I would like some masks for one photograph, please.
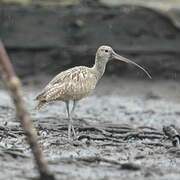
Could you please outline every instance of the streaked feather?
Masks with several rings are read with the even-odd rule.
[[[48,102],[43,101],[39,101],[38,105],[33,109],[38,110],[39,110],[43,107],[49,104]]]
[[[58,100],[66,101],[69,100],[78,100],[89,95],[95,87],[98,80],[98,79],[95,72],[92,68],[90,68],[83,66],[78,66],[67,70],[60,73],[52,79],[40,94],[36,98],[36,100],[40,101],[38,105],[37,106],[37,110],[39,106],[40,107],[39,109],[44,106],[44,103],[50,102]]]

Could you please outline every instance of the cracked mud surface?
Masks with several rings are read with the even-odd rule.
[[[27,103],[33,120],[38,131],[39,142],[48,160],[51,171],[55,174],[57,179],[121,179],[135,179],[179,179],[180,153],[179,147],[173,147],[171,141],[164,138],[162,127],[172,124],[180,128],[180,85],[177,81],[163,80],[159,80],[155,81],[145,80],[128,79],[112,77],[113,78],[103,78],[93,94],[89,97],[79,102],[78,106],[75,113],[74,124],[77,134],[78,139],[70,142],[67,139],[67,122],[65,105],[60,102],[50,105],[39,112],[33,110],[36,102],[33,101],[34,97],[42,88],[46,79],[40,84],[29,84],[24,87],[24,98]],[[16,119],[15,111],[8,95],[2,88],[0,92],[1,97],[0,106],[0,179],[13,179],[18,180],[25,179],[29,179],[37,177],[37,173],[29,147],[26,143],[26,139],[18,121]]]

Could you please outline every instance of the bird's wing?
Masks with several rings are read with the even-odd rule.
[[[63,94],[67,91],[71,89],[73,92],[73,90],[78,83],[83,86],[83,85],[88,79],[90,80],[92,76],[90,75],[91,73],[90,68],[83,66],[79,66],[67,70],[60,73],[52,79],[44,89],[40,95],[35,99],[40,100],[44,100],[48,101],[53,100],[57,98]],[[91,88],[94,88],[93,82],[88,85],[93,87]],[[80,86],[77,87],[81,88]],[[89,89],[91,89],[90,87]]]
[[[78,66],[73,68],[72,68],[64,71],[55,76],[46,86],[44,89],[45,90],[49,89],[50,88],[56,84],[60,84],[72,79],[71,76],[73,76],[79,72],[81,70],[79,69],[84,69],[88,67],[82,66]]]

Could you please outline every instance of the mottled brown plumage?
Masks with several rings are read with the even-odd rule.
[[[40,109],[44,106],[47,105],[52,102],[59,100],[59,101],[63,101],[66,103],[69,120],[68,133],[68,138],[70,138],[71,134],[71,129],[73,132],[75,136],[75,132],[72,123],[72,115],[74,111],[76,104],[76,102],[89,95],[95,88],[98,81],[102,76],[104,73],[107,62],[112,59],[116,59],[129,63],[131,63],[137,66],[143,70],[150,77],[151,77],[148,73],[147,71],[137,64],[115,53],[111,47],[107,46],[100,46],[96,53],[95,63],[93,67],[91,68],[84,66],[78,66],[67,70],[60,73],[52,79],[49,83],[44,89],[41,94],[36,97],[36,100],[40,101],[39,102],[39,103],[36,108],[36,109]],[[70,101],[74,101],[73,107],[71,112],[70,113],[69,106]]]
[[[37,109],[41,109],[42,105],[47,105],[47,103],[58,100],[66,102],[67,101],[71,100],[75,100],[77,101],[89,95],[95,87],[98,79],[96,72],[94,69],[83,66],[78,66],[73,68],[72,68],[65,71],[59,74],[52,79],[49,84],[45,87],[43,91],[36,99],[40,101],[39,106],[38,104]]]

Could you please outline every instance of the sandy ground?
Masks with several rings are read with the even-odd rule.
[[[79,102],[78,106],[75,113],[74,123],[77,133],[78,139],[71,142],[67,142],[67,123],[66,112],[64,103],[58,102],[49,106],[38,112],[33,110],[36,103],[33,99],[43,86],[46,80],[37,85],[30,81],[24,88],[24,98],[28,105],[33,120],[38,131],[39,142],[48,160],[51,171],[56,175],[57,179],[104,179],[146,179],[179,179],[180,167],[180,152],[178,148],[173,146],[169,140],[162,140],[163,134],[162,127],[172,124],[180,128],[180,84],[178,81],[166,80],[141,80],[112,77],[110,78],[104,77],[93,94],[89,97]],[[0,179],[30,179],[37,176],[37,171],[33,164],[33,159],[31,154],[21,127],[16,117],[14,108],[7,93],[1,88],[0,96]],[[144,136],[147,129],[150,136]],[[155,136],[151,136],[154,132]],[[124,138],[124,135],[129,138]],[[128,164],[130,166],[123,166]]]

